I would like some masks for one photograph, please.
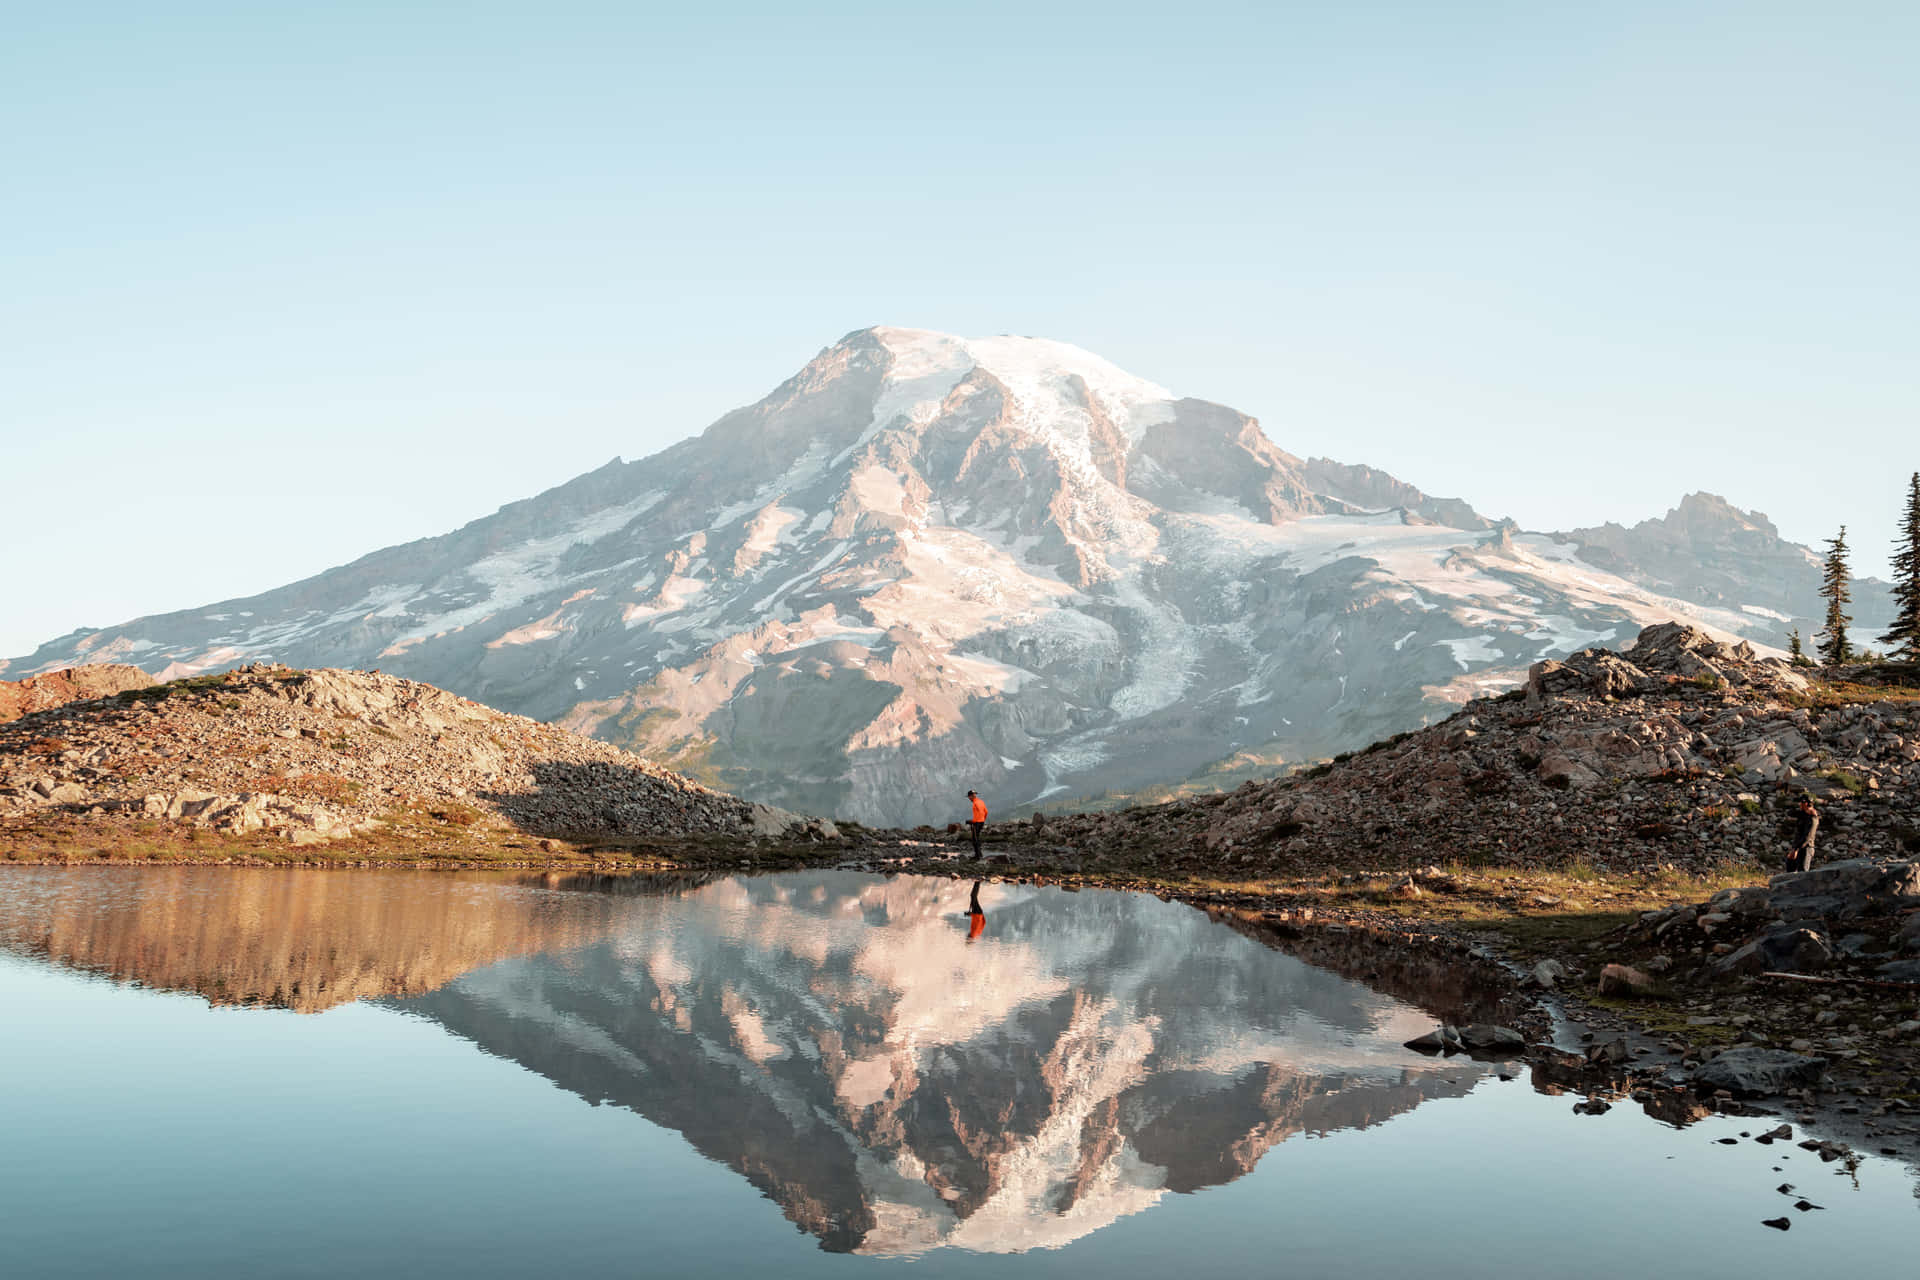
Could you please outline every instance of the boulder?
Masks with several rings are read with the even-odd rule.
[[[1587,790],[1599,784],[1602,779],[1598,773],[1561,752],[1556,751],[1549,753],[1542,758],[1536,770],[1537,775],[1544,784],[1560,789]]]
[[[805,820],[798,815],[787,810],[755,802],[752,806],[750,817],[751,835],[780,838],[793,826]]]
[[[1537,701],[1541,698],[1581,691],[1587,686],[1587,677],[1585,673],[1557,660],[1546,659],[1535,663],[1529,669],[1527,695],[1530,700]]]
[[[1510,1028],[1491,1024],[1472,1024],[1459,1031],[1459,1041],[1468,1051],[1479,1054],[1496,1055],[1520,1053],[1526,1049],[1526,1040],[1522,1034]]]
[[[1586,1053],[1586,1062],[1591,1065],[1618,1065],[1626,1063],[1631,1057],[1630,1050],[1624,1038],[1618,1037],[1610,1041],[1590,1046]]]
[[[1711,1089],[1724,1089],[1738,1096],[1766,1096],[1789,1089],[1817,1087],[1827,1064],[1825,1059],[1770,1048],[1740,1047],[1724,1051],[1694,1071],[1692,1078],[1696,1086]]]
[[[1612,963],[1603,967],[1598,979],[1598,990],[1601,995],[1646,998],[1659,994],[1658,984],[1654,978],[1638,969],[1624,964]]]
[[[1808,871],[1777,875],[1770,880],[1770,906],[1774,913],[1789,921],[1818,919],[1848,921],[1867,915],[1882,915],[1920,905],[1920,861],[1880,862],[1864,859],[1836,862]]]
[[[1760,945],[1771,969],[1792,972],[1810,972],[1828,967],[1833,961],[1833,950],[1826,936],[1814,929],[1792,926],[1777,926],[1761,934]]]
[[[1599,697],[1619,697],[1639,692],[1651,687],[1653,683],[1643,670],[1627,661],[1611,654],[1601,653],[1587,664],[1587,686],[1590,692]]]
[[[1557,982],[1567,976],[1567,969],[1558,960],[1547,959],[1539,962],[1533,967],[1529,976],[1534,984],[1544,990],[1554,990]]]

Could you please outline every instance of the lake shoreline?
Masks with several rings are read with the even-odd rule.
[[[88,839],[70,831],[61,851],[34,856],[0,832],[0,868],[42,866],[114,868],[224,866],[240,870],[298,869],[502,872],[548,876],[558,884],[576,876],[723,876],[832,868],[1149,893],[1224,917],[1286,951],[1304,939],[1360,934],[1390,948],[1414,949],[1429,966],[1477,964],[1498,974],[1512,996],[1535,1012],[1517,1017],[1532,1034],[1550,1023],[1555,1046],[1573,1052],[1623,1038],[1633,1066],[1680,1066],[1732,1044],[1780,1044],[1811,1029],[1821,1008],[1872,1009],[1872,997],[1782,982],[1678,985],[1644,998],[1600,994],[1598,973],[1617,958],[1630,960],[1622,932],[1644,912],[1767,878],[1760,867],[1728,868],[1709,874],[1576,875],[1563,871],[1424,867],[1419,874],[1350,872],[1288,877],[1237,877],[1221,866],[1204,875],[1169,875],[1131,860],[1024,847],[1003,829],[984,861],[973,863],[962,845],[920,832],[852,832],[838,841],[805,843],[681,837],[611,848],[600,842],[467,842],[454,838],[409,858],[362,838],[330,845],[257,849],[257,842],[205,833],[173,844],[226,847],[127,848],[94,826]],[[1892,1155],[1920,1167],[1920,1106],[1920,1046],[1920,1037],[1886,1034],[1865,1054],[1828,1060],[1831,1087],[1812,1097],[1717,1101],[1732,1114],[1774,1115],[1866,1153]],[[1542,960],[1555,960],[1570,971],[1549,993],[1528,976]],[[1907,1082],[1889,1096],[1889,1074]]]

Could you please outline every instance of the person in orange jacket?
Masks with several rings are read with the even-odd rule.
[[[980,937],[984,932],[985,914],[979,900],[980,882],[976,880],[972,887],[968,911],[969,919],[969,931],[967,941],[971,943]]]
[[[972,790],[968,790],[967,795],[971,803],[971,814],[969,822],[973,851],[973,860],[979,861],[982,857],[982,831],[988,816],[987,804]]]

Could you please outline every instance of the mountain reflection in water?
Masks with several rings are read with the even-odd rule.
[[[1412,1006],[1267,947],[1188,908],[1141,895],[993,885],[833,871],[675,886],[657,882],[188,870],[48,875],[31,891],[0,896],[0,947],[225,1002],[314,1010],[366,998],[426,1019],[589,1100],[630,1108],[740,1173],[829,1250],[901,1255],[946,1246],[999,1253],[1062,1245],[1162,1198],[1236,1180],[1288,1135],[1372,1125],[1432,1098],[1466,1094],[1483,1068],[1426,1059],[1400,1046],[1433,1022]]]

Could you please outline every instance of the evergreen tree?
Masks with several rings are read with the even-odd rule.
[[[1802,638],[1797,626],[1790,630],[1789,639],[1789,655],[1791,663],[1796,667],[1813,665],[1805,655]]]
[[[1850,576],[1844,525],[1835,538],[1829,541],[1825,564],[1822,594],[1827,600],[1826,622],[1818,635],[1818,651],[1823,662],[1830,666],[1847,662],[1853,654],[1846,630],[1851,620],[1844,607],[1850,602]]]
[[[1895,619],[1889,631],[1879,638],[1893,648],[1892,657],[1909,662],[1920,662],[1920,472],[1916,472],[1911,479],[1906,509],[1900,530],[1895,540],[1893,558],[1893,592],[1896,608]]]

